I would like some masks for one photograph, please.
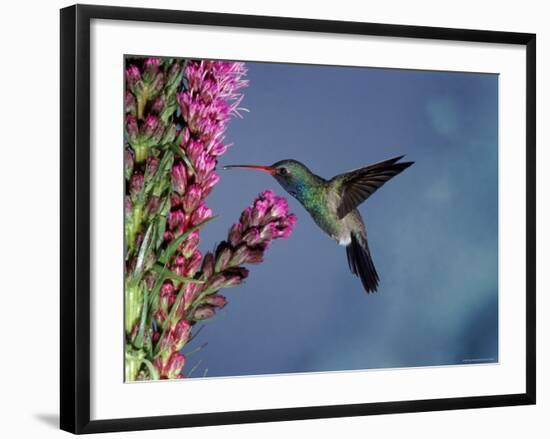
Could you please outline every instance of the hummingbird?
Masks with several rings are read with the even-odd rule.
[[[227,165],[222,169],[250,169],[269,173],[292,196],[303,206],[323,232],[346,248],[348,264],[351,272],[359,277],[366,292],[370,293],[378,290],[379,278],[369,249],[365,224],[357,207],[366,200],[386,182],[412,165],[415,162],[399,162],[405,156],[399,156],[337,175],[328,180],[315,174],[303,163],[291,159],[279,161],[269,166],[257,165]]]

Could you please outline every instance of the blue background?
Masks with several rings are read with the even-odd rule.
[[[219,217],[204,229],[200,248],[206,252],[226,236],[227,230],[256,195],[267,187],[284,196],[284,190],[267,174],[245,171],[222,171],[221,164],[269,164],[285,158],[298,159],[324,178],[403,153],[416,164],[389,182],[360,207],[366,223],[372,255],[381,279],[378,293],[366,295],[359,280],[348,271],[345,250],[322,233],[298,202],[288,195],[289,205],[299,218],[291,238],[275,242],[267,252],[264,263],[252,266],[246,284],[223,292],[230,301],[183,351],[189,352],[207,341],[208,345],[188,356],[185,374],[200,362],[191,376],[225,376],[460,364],[498,361],[498,75],[259,63],[247,63],[249,84],[242,105],[251,111],[231,121],[226,140],[235,143],[220,160],[221,180],[207,202]]]

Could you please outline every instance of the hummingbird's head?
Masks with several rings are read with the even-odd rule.
[[[250,165],[232,165],[224,166],[224,169],[234,169],[239,168],[256,170],[268,173],[273,176],[284,189],[290,194],[297,197],[304,187],[312,173],[305,165],[298,161],[289,159],[279,161],[270,166]]]

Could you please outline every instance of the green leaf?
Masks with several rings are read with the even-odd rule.
[[[167,278],[175,280],[182,283],[190,283],[203,284],[204,281],[188,277],[181,276],[166,268],[165,266],[156,265],[152,267],[152,271],[161,274]]]
[[[156,220],[157,222],[157,226],[156,230],[157,230],[156,236],[155,249],[158,250],[162,244],[164,240],[164,234],[166,227],[166,217],[162,215],[159,215]]]
[[[176,144],[172,144],[171,147],[172,151],[184,161],[190,172],[191,175],[196,175],[196,170],[195,170],[193,165],[187,156],[181,148]]]
[[[134,271],[134,282],[137,284],[141,276],[146,255],[150,251],[150,247],[151,235],[154,227],[154,223],[151,223],[147,229],[146,233],[140,247],[138,254]]]
[[[138,333],[134,342],[134,346],[140,350],[143,346],[143,338],[147,319],[149,302],[148,297],[148,289],[146,285],[144,285],[143,291],[144,297],[143,295],[143,300],[139,326]]]
[[[203,360],[201,358],[192,368],[186,375],[187,378],[191,377],[195,370],[201,365]]]
[[[165,265],[170,259],[184,240],[193,232],[203,227],[207,223],[217,217],[213,216],[198,224],[186,230],[183,234],[171,241],[168,246],[159,258],[159,261]]]
[[[157,343],[155,350],[155,358],[160,354],[159,349],[166,334],[167,328],[169,328],[174,316],[176,310],[184,294],[185,288],[185,282],[180,288],[175,300],[169,312],[169,314],[165,322],[165,326],[164,327],[161,335]]]
[[[143,365],[144,363],[149,372],[152,381],[153,380],[159,380],[160,378],[159,374],[155,366],[148,360],[144,358],[143,360],[142,358]]]
[[[170,151],[165,151],[159,163],[157,171],[153,177],[146,184],[146,188],[145,190],[148,194],[168,176],[169,178],[171,169],[174,159],[173,153]],[[159,196],[164,191],[164,187],[161,191],[155,191],[155,195]]]

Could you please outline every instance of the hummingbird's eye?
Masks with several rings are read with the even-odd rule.
[[[286,168],[282,167],[278,169],[278,173],[279,175],[283,175],[283,176],[288,174],[288,170]]]

